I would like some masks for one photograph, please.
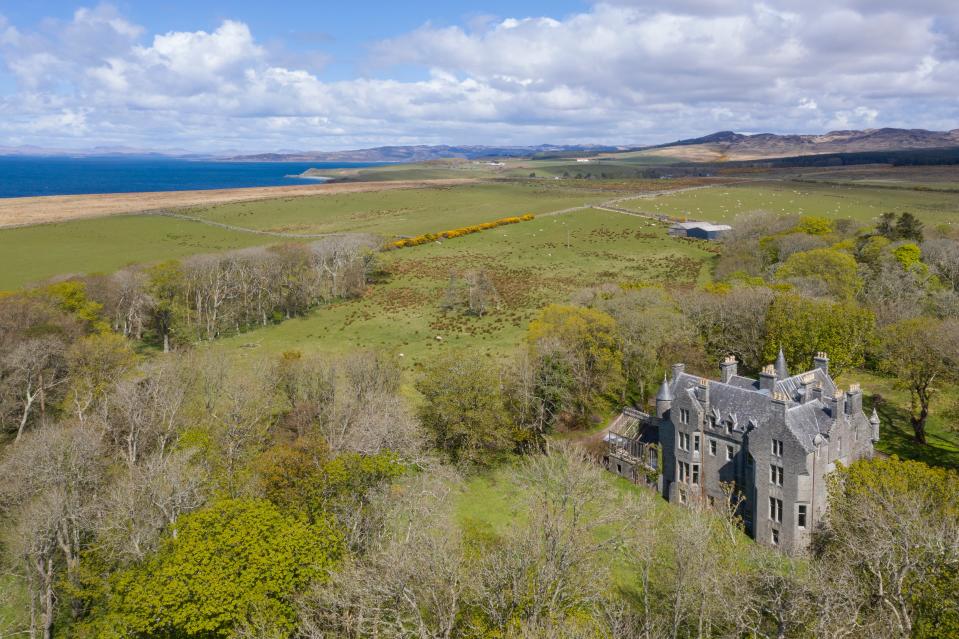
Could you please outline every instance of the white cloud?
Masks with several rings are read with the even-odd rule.
[[[370,57],[377,76],[323,82],[312,64],[297,65],[294,57],[259,42],[246,24],[228,19],[214,29],[148,35],[109,6],[76,10],[72,20],[29,31],[0,20],[0,57],[17,81],[16,93],[0,97],[6,118],[0,124],[0,144],[31,131],[36,143],[74,142],[82,134],[93,144],[118,143],[155,147],[338,148],[388,143],[519,143],[589,141],[626,144],[663,141],[722,129],[800,131],[884,125],[952,128],[956,126],[955,80],[959,75],[959,10],[952,1],[917,0],[904,7],[892,0],[749,0],[686,0],[665,4],[644,1],[603,3],[567,18],[527,17],[473,20],[469,28],[425,26],[374,45]],[[422,80],[388,79],[396,64],[423,69]]]

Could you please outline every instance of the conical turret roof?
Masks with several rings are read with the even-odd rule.
[[[781,380],[789,377],[788,368],[782,347],[780,347],[775,364],[775,370],[777,378]]]
[[[663,381],[659,389],[656,397],[656,401],[673,401],[673,396],[670,388],[665,373],[664,376]]]

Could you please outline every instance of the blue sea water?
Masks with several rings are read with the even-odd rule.
[[[0,156],[0,198],[53,195],[189,190],[310,184],[317,181],[287,176],[299,174],[309,168],[344,168],[374,166],[378,163],[229,162],[137,157],[91,157],[87,158]]]

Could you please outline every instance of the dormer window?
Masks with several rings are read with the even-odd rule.
[[[784,448],[782,440],[772,439],[771,452],[774,457],[782,457]]]
[[[680,408],[680,419],[681,423],[685,424],[689,424],[689,410],[684,408]]]

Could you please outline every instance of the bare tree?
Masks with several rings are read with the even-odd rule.
[[[16,433],[15,441],[19,441],[34,416],[38,414],[41,419],[45,416],[48,404],[54,404],[57,398],[49,395],[66,381],[65,343],[54,337],[40,337],[23,341],[4,357],[1,362],[3,383],[9,398],[6,403],[12,407],[14,426]]]

